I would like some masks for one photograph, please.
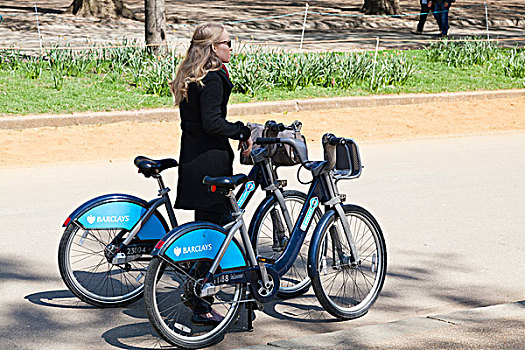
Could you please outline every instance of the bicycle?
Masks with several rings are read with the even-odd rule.
[[[235,220],[234,225],[227,230],[217,225],[204,222],[187,223],[173,230],[160,240],[152,253],[153,257],[147,271],[145,281],[145,299],[148,318],[159,335],[171,344],[185,348],[198,348],[212,345],[222,340],[229,327],[238,317],[240,305],[246,302],[248,311],[248,329],[252,328],[252,303],[265,303],[274,299],[279,289],[280,279],[289,269],[297,256],[310,225],[315,211],[321,203],[325,208],[325,213],[315,228],[309,250],[308,271],[315,293],[321,304],[329,313],[341,320],[351,319],[364,315],[376,300],[382,288],[386,272],[386,248],[382,232],[377,222],[369,212],[355,205],[342,205],[343,195],[338,194],[337,180],[355,178],[361,174],[361,166],[357,146],[353,141],[325,134],[323,140],[325,161],[308,161],[305,144],[299,140],[287,138],[259,138],[256,142],[260,144],[287,144],[294,148],[299,156],[302,165],[312,173],[313,179],[305,202],[283,253],[275,260],[256,255],[244,223],[243,212],[236,202],[233,190],[238,186],[248,181],[248,177],[242,174],[226,177],[205,177],[203,181],[211,190],[221,192],[229,198]],[[220,321],[207,324],[193,324],[191,317],[196,299],[209,304],[216,313],[223,315]],[[353,288],[345,288],[348,278],[353,278]],[[337,281],[337,290],[333,293],[333,282]],[[240,231],[241,243],[234,237]]]
[[[165,186],[160,172],[178,165],[174,159],[153,160],[143,156],[135,157],[134,163],[144,177],[157,179],[159,187],[159,198],[149,201],[126,194],[109,194],[94,198],[81,205],[69,215],[63,225],[65,229],[59,245],[58,258],[60,274],[68,289],[78,298],[92,305],[102,307],[115,307],[124,306],[137,300],[142,296],[144,275],[151,256],[151,252],[157,243],[165,234],[178,225],[169,195],[170,189]],[[298,191],[284,191],[287,182],[278,179],[276,169],[271,164],[271,152],[267,149],[262,148],[253,153],[254,165],[249,176],[250,180],[239,189],[236,198],[241,208],[245,209],[259,186],[267,193],[257,210],[266,218],[251,226],[252,236],[258,236],[269,227],[275,227],[274,232],[284,239],[279,241],[279,247],[285,245],[286,232],[292,232],[291,224],[297,214],[294,208],[303,203],[307,195]],[[306,291],[310,285],[305,264],[299,274],[295,271],[291,272],[290,283],[282,289],[282,295],[293,295]],[[284,125],[269,121],[268,126],[269,134],[275,134],[284,129]],[[169,225],[158,209],[164,206],[168,215]],[[298,281],[297,286],[292,281]]]

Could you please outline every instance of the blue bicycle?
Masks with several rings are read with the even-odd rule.
[[[92,305],[103,307],[113,307],[124,306],[142,297],[145,273],[151,257],[151,253],[157,243],[165,234],[178,225],[169,195],[170,189],[165,186],[160,172],[178,165],[174,159],[155,160],[140,156],[134,159],[134,163],[144,177],[157,179],[159,187],[158,198],[148,201],[128,194],[108,194],[93,199],[83,204],[70,214],[63,225],[65,229],[59,245],[58,258],[60,274],[68,289],[80,299]],[[278,257],[284,249],[296,218],[306,198],[306,194],[298,191],[283,191],[287,181],[278,180],[277,170],[271,159],[276,149],[268,147],[255,150],[252,154],[253,166],[247,181],[237,192],[236,200],[240,208],[245,209],[259,187],[267,193],[257,210],[259,220],[250,226],[250,234],[257,239],[258,249],[270,251]],[[302,247],[301,256],[287,275],[280,292],[283,296],[291,296],[306,292],[310,285],[306,265],[308,246]],[[269,120],[266,124],[266,135],[275,135],[287,128],[282,124]],[[158,210],[164,205],[168,218],[168,222]]]
[[[249,328],[252,320],[251,308],[254,303],[264,303],[272,300],[278,293],[281,279],[292,267],[299,253],[319,207],[324,205],[325,213],[315,227],[308,254],[308,272],[316,295],[322,305],[331,315],[343,320],[363,316],[374,303],[382,288],[386,273],[386,248],[384,238],[378,223],[368,211],[356,205],[343,205],[344,195],[339,193],[337,186],[339,180],[358,177],[362,171],[357,145],[350,139],[338,138],[331,134],[324,134],[323,139],[325,161],[311,161],[307,159],[306,146],[301,140],[289,138],[260,138],[255,142],[265,145],[286,144],[292,147],[299,156],[302,165],[312,173],[314,178],[283,253],[275,260],[257,254],[244,221],[242,209],[238,205],[233,190],[250,179],[242,174],[229,177],[206,177],[202,180],[213,191],[218,191],[229,198],[235,220],[229,229],[205,222],[192,222],[177,227],[160,240],[152,254],[153,258],[146,273],[145,296],[147,314],[155,330],[169,343],[184,348],[198,348],[212,345],[222,340],[229,327],[237,318],[241,305],[247,305]],[[193,310],[197,303],[207,303],[215,315],[221,315],[222,319],[202,324],[192,321]],[[234,237],[240,231],[241,243]]]

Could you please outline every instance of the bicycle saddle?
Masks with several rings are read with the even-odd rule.
[[[160,174],[163,170],[174,167],[178,166],[178,162],[176,160],[169,158],[167,159],[155,160],[142,156],[137,156],[134,160],[134,164],[139,169],[139,173],[141,173],[146,177],[154,176]]]
[[[203,183],[207,185],[213,186],[213,185],[219,188],[226,189],[233,189],[237,186],[241,184],[245,183],[250,179],[246,175],[242,174],[235,175],[224,177],[215,177],[205,176],[203,179]]]

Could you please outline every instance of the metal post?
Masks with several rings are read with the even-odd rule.
[[[306,23],[307,15],[308,11],[308,7],[309,7],[308,3],[306,3],[305,15],[304,18],[302,32],[300,46],[300,51],[302,50],[304,35]]]
[[[376,44],[375,53],[373,69],[373,73],[371,83],[371,87],[372,89],[374,79],[375,77],[375,69],[377,62],[378,49],[379,41],[379,37],[376,37]]]
[[[169,40],[167,41],[168,45],[168,51],[169,53],[171,49],[172,69],[172,80],[174,80],[176,75],[175,58],[175,46],[172,46],[170,50],[170,42]]]
[[[40,48],[41,56],[43,56],[42,42],[40,30],[39,23],[39,21],[37,7],[36,2],[35,5],[35,9],[37,25],[38,33]]]
[[[487,37],[487,41],[491,40],[490,39],[489,32],[489,27],[488,14],[487,3],[486,1],[484,2],[485,8],[486,25]]]

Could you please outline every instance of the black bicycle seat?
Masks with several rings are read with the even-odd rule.
[[[176,160],[169,158],[167,159],[155,160],[142,156],[137,156],[134,161],[135,167],[136,165],[140,172],[146,177],[157,175],[164,170],[178,166],[178,162]]]
[[[237,186],[241,184],[245,183],[250,180],[247,175],[241,174],[234,175],[225,177],[215,177],[205,176],[203,179],[203,183],[211,186],[213,185],[219,188],[226,189],[233,189]]]

